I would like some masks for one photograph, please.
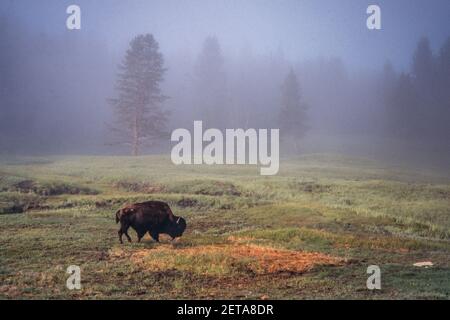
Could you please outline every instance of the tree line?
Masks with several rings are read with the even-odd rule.
[[[433,53],[427,38],[422,38],[418,43],[411,60],[411,69],[407,72],[397,73],[388,61],[380,75],[369,82],[378,89],[368,103],[354,98],[355,94],[343,103],[356,105],[345,116],[354,118],[353,122],[374,120],[376,118],[384,122],[378,125],[379,133],[384,136],[425,141],[436,143],[447,142],[449,137],[450,103],[450,37],[443,45],[437,54]],[[263,126],[276,127],[280,129],[281,137],[287,151],[299,152],[302,138],[308,132],[308,105],[303,96],[297,73],[291,65],[289,69],[282,65],[274,66],[285,70],[284,80],[270,77],[271,85],[279,91],[277,98],[271,101],[275,108],[260,111],[270,114],[264,121],[258,120],[258,106],[247,109],[245,103],[253,104],[245,94],[240,94],[239,90],[252,90],[252,84],[245,77],[234,89],[236,93],[232,96],[226,72],[225,61],[218,39],[214,37],[207,37],[200,53],[194,65],[192,84],[193,95],[191,120],[202,120],[207,127],[222,128],[238,126],[244,128]],[[163,136],[163,132],[167,132],[168,112],[164,110],[162,102],[168,98],[162,95],[160,87],[166,71],[162,55],[158,50],[158,43],[151,34],[137,36],[131,41],[130,48],[127,52],[118,79],[118,98],[111,100],[121,127],[114,127],[114,131],[121,132],[125,142],[132,146],[132,154],[138,154],[140,145]],[[375,109],[371,114],[379,114],[372,119],[370,113],[365,114],[366,120],[357,117],[357,109],[367,107],[359,104],[373,104]],[[348,89],[356,91],[361,88],[355,82],[349,80]],[[321,87],[314,95],[319,96],[321,91],[327,93],[330,88]],[[233,108],[234,99],[241,99],[238,108]],[[335,95],[348,95],[348,92],[337,91]],[[339,87],[340,83],[330,84]],[[306,83],[309,77],[304,77]]]
[[[450,89],[450,38],[433,51],[427,38],[420,40],[408,59],[411,67],[403,71],[389,63],[378,70],[366,71],[352,67],[339,58],[332,57],[291,60],[285,58],[282,50],[254,53],[250,45],[239,48],[222,47],[218,37],[208,36],[197,51],[183,50],[168,52],[159,47],[157,37],[143,34],[132,39],[131,43],[112,46],[96,33],[74,33],[55,35],[34,32],[15,20],[2,17],[0,25],[0,146],[3,153],[107,153],[111,154],[124,153],[165,152],[170,150],[169,133],[176,128],[191,127],[194,120],[203,120],[205,127],[216,128],[279,128],[285,148],[281,152],[302,152],[305,139],[318,134],[324,137],[355,137],[370,136],[379,139],[392,138],[437,145],[436,150],[447,151],[450,132]],[[125,144],[124,148],[110,145]]]
[[[160,139],[168,136],[168,117],[169,113],[164,107],[163,103],[168,97],[164,96],[161,90],[161,86],[166,70],[163,56],[159,49],[159,45],[152,34],[142,34],[133,38],[119,68],[116,84],[116,97],[108,99],[115,113],[115,124],[109,126],[115,137],[115,143],[129,145],[131,149],[131,154],[135,156],[139,154],[142,147],[152,145]],[[223,129],[227,128],[234,128],[239,117],[247,117],[246,128],[251,122],[247,119],[252,115],[230,110],[226,93],[226,78],[223,68],[224,59],[217,38],[207,36],[195,68],[197,80],[194,88],[196,95],[194,116],[196,120],[201,120],[207,127]],[[297,77],[292,67],[281,85],[280,108],[278,118],[272,122],[272,126],[280,128],[283,140],[290,143],[294,150],[298,152],[298,140],[303,137],[307,130],[306,119],[306,106],[303,102]]]
[[[381,80],[382,90],[387,117],[387,128],[391,135],[404,138],[421,140],[436,143],[448,143],[450,135],[450,38],[442,45],[438,52],[433,53],[428,39],[424,37],[418,43],[412,58],[410,71],[397,73],[390,63],[386,63]]]

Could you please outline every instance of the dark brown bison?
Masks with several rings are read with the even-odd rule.
[[[131,239],[127,232],[130,226],[137,232],[138,242],[140,242],[141,238],[148,232],[155,241],[159,242],[159,235],[163,233],[169,235],[173,239],[182,235],[186,227],[186,222],[184,218],[175,216],[167,203],[159,201],[149,201],[145,202],[128,205],[116,212],[116,223],[120,223],[120,228],[118,232],[120,241],[122,244],[122,235],[124,234],[131,243]]]

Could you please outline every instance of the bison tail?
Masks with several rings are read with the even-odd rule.
[[[116,213],[116,223],[119,223],[120,219],[120,211],[119,209]]]

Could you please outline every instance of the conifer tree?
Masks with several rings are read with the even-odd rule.
[[[162,94],[160,86],[165,72],[163,55],[159,52],[159,46],[157,42],[151,34],[137,35],[131,42],[124,59],[119,67],[120,71],[118,77],[116,86],[117,92],[117,98],[109,100],[114,109],[116,120],[114,125],[111,129],[115,132],[118,139],[120,139],[114,143],[123,144],[131,145],[131,153],[135,156],[139,154],[142,146],[151,144],[166,133],[167,113],[163,109],[162,102],[167,98]]]
[[[307,131],[306,118],[306,113],[307,107],[301,100],[301,95],[300,88],[297,77],[293,69],[291,69],[282,86],[282,95],[280,117],[279,115],[280,133],[281,137],[287,142],[292,143],[293,150],[298,153],[299,145],[298,141],[304,136]]]

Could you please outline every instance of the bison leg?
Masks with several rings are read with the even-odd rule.
[[[159,242],[159,233],[152,232],[151,234],[150,232],[151,237],[157,242]]]
[[[140,232],[137,232],[138,237],[138,241],[139,243],[144,236],[145,234],[145,231],[144,233]]]
[[[132,242],[131,238],[128,234],[127,229],[124,233],[127,238],[129,242]]]
[[[120,243],[123,244],[122,236],[123,234],[121,227],[118,231],[119,239]]]
[[[120,243],[122,243],[123,245],[122,236],[124,233],[127,238],[130,243],[131,241],[131,237],[129,236],[127,231],[128,231],[129,226],[123,225],[121,225],[121,227],[118,232],[119,236]]]

